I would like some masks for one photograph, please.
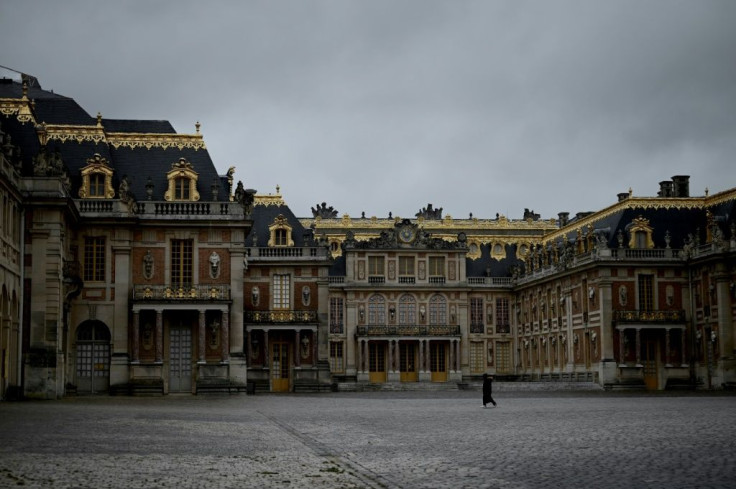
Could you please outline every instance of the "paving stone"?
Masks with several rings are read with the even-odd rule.
[[[83,488],[211,487],[446,488],[653,488],[734,487],[736,472],[733,444],[736,433],[736,396],[698,393],[648,394],[564,392],[498,393],[499,408],[482,408],[479,391],[385,392],[302,395],[169,396],[162,398],[81,397],[55,401],[0,404],[0,487]]]

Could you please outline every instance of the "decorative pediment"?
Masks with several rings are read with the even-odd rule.
[[[456,250],[467,251],[468,247],[467,238],[464,233],[459,233],[457,241],[450,241],[440,238],[433,238],[416,224],[407,219],[403,219],[395,224],[393,228],[387,229],[381,232],[379,237],[362,241],[356,240],[352,232],[348,232],[343,243],[343,249],[389,249],[408,248],[430,250]]]
[[[79,194],[80,198],[103,198],[110,199],[114,197],[115,193],[112,184],[113,169],[108,164],[108,160],[99,154],[95,153],[91,158],[87,159],[87,165],[81,169],[82,184],[79,190]]]
[[[182,157],[176,162],[172,163],[172,169],[167,173],[168,189],[163,197],[167,201],[199,201],[200,197],[197,191],[197,183],[198,175],[194,170],[192,164]]]
[[[269,226],[269,238],[268,247],[280,247],[294,246],[294,242],[292,238],[292,227],[283,215],[279,214]]]

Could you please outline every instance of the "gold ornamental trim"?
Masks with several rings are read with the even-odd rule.
[[[15,115],[18,121],[24,124],[27,122],[35,122],[32,114],[31,103],[28,99],[25,94],[21,99],[8,99],[4,98],[0,99],[0,113],[9,117]]]
[[[277,185],[275,194],[256,194],[254,197],[254,205],[272,206],[281,206],[286,205],[280,192],[280,186]]]
[[[106,137],[103,128],[99,126],[81,125],[71,125],[49,124],[42,123],[37,130],[41,144],[45,145],[48,141],[53,140],[62,142],[75,141],[79,143],[86,142],[93,142],[96,144],[105,141]]]
[[[202,150],[207,149],[201,134],[177,134],[169,133],[165,134],[149,133],[129,133],[111,132],[107,134],[107,142],[116,149],[120,147],[126,147],[131,149],[142,148],[150,149],[153,148],[161,148],[165,150],[170,148]]]

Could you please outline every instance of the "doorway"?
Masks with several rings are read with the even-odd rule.
[[[647,390],[656,390],[659,388],[658,375],[659,374],[658,370],[659,342],[655,339],[645,339],[642,344],[643,351],[642,354],[643,376],[645,385]]]
[[[169,370],[169,392],[191,392],[192,388],[192,337],[191,328],[187,326],[179,325],[170,327]]]
[[[105,324],[99,321],[86,321],[79,326],[77,334],[77,388],[79,393],[92,394],[106,392],[109,387],[110,365],[110,347],[111,335]]]
[[[271,343],[271,363],[270,367],[271,377],[271,388],[273,392],[289,392],[290,386],[290,372],[289,349],[289,343],[282,341],[275,341]]]
[[[399,342],[399,356],[400,378],[400,382],[418,382],[418,372],[416,366],[416,344],[413,342]]]
[[[447,343],[443,342],[430,342],[430,359],[431,381],[434,382],[447,382]]]
[[[385,347],[384,343],[371,341],[369,344],[369,381],[372,383],[384,383],[387,379],[386,370]]]

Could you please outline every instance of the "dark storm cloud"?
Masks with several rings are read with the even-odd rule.
[[[324,201],[349,214],[411,216],[430,201],[455,217],[493,217],[497,211],[518,219],[526,206],[549,218],[561,211],[595,210],[614,202],[616,193],[633,188],[635,195],[655,195],[660,181],[677,174],[692,174],[691,192],[718,191],[734,186],[733,156],[736,145],[736,4],[729,1],[668,1],[447,2],[431,1],[193,2],[6,2],[0,9],[0,42],[8,48],[0,64],[39,76],[44,87],[75,98],[91,112],[114,118],[170,119],[179,132],[191,132],[199,119],[211,155],[221,173],[236,165],[236,177],[263,192],[274,192],[278,183],[296,214],[307,215],[312,205]]]

